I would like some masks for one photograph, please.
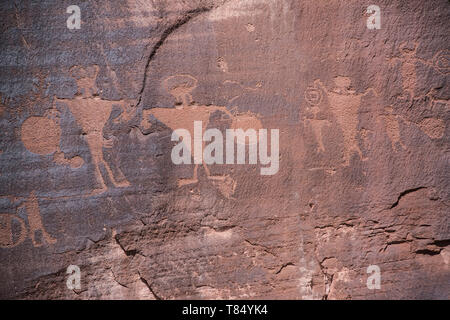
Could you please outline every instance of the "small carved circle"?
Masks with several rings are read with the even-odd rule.
[[[308,103],[315,106],[320,104],[323,98],[322,92],[319,88],[313,87],[308,87],[305,92],[305,98],[307,102]]]
[[[449,73],[450,71],[450,52],[448,51],[441,51],[436,57],[434,63],[435,68],[439,71],[443,73]]]

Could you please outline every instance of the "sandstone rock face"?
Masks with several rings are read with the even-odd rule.
[[[450,3],[445,0],[372,1],[222,0],[128,0],[64,1],[1,1],[0,84],[0,298],[29,299],[219,299],[405,299],[448,299],[450,295],[450,208],[449,59]],[[279,171],[274,175],[260,175],[261,164],[173,164],[171,133],[181,127],[193,134],[193,121],[202,121],[203,129],[216,128],[224,133],[227,128],[279,129]],[[70,264],[81,268],[81,288],[68,289],[66,270]],[[368,266],[378,266],[381,277],[379,289],[368,286]],[[81,28],[67,28],[73,12],[65,10],[72,4],[80,8]],[[380,21],[375,20],[368,6],[378,6]]]

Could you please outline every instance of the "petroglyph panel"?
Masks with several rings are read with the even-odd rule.
[[[450,4],[447,0],[364,3],[360,1],[232,0],[81,1],[81,29],[67,29],[67,2],[17,0],[0,2],[0,261],[0,298],[20,299],[447,299],[449,278],[448,175],[449,151],[449,56]],[[225,137],[228,129],[279,131],[279,169],[274,175],[261,175],[262,162],[250,163],[251,139],[245,140],[245,164],[199,161],[194,142],[196,120],[203,124],[198,136],[215,129]],[[173,131],[184,128],[191,136],[191,142],[184,141],[190,163],[177,165],[171,159],[172,152],[181,141],[172,141]],[[66,285],[68,265],[79,265],[83,276],[80,291],[68,290]],[[367,268],[376,264],[381,269],[381,289],[369,290]],[[368,5],[380,7],[380,28],[366,27],[369,20]],[[212,141],[197,143],[204,151]]]

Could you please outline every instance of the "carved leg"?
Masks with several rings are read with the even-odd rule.
[[[178,187],[181,187],[187,185],[198,183],[198,174],[197,176],[198,166],[200,165],[196,164],[194,168],[193,177],[190,179],[179,179],[178,182]]]
[[[209,169],[205,163],[203,163],[203,166],[205,170],[208,179],[213,181],[212,182],[214,186],[215,185],[221,193],[224,196],[229,199],[230,199],[233,194],[234,194],[236,186],[236,182],[228,175],[217,175],[215,176],[210,174],[210,170]]]

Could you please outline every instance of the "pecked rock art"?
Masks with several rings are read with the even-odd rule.
[[[436,70],[443,74],[449,74],[450,72],[450,51],[448,50],[443,50],[441,51],[440,51],[434,56],[433,61],[433,65]]]
[[[97,180],[99,181],[102,187],[95,192],[102,192],[107,190],[106,180],[101,173],[100,166],[103,166],[106,170],[107,175],[115,187],[125,187],[129,186],[129,183],[124,176],[122,172],[118,168],[119,177],[115,177],[109,165],[105,160],[103,156],[103,148],[112,148],[113,144],[113,141],[104,139],[102,130],[110,116],[112,109],[112,105],[116,102],[102,100],[99,98],[92,98],[90,99],[79,99],[62,101],[67,105],[74,116],[77,122],[81,127],[85,138],[90,150]]]
[[[392,59],[395,61],[399,61],[401,65],[400,69],[402,77],[402,84],[403,90],[411,95],[411,97],[416,97],[415,87],[417,83],[417,75],[416,64],[420,63],[444,75],[450,73],[450,50],[441,50],[436,53],[431,60],[426,60],[417,56],[418,43],[414,43],[413,48],[409,47],[406,42],[405,42],[400,45],[400,57]]]
[[[432,139],[439,139],[443,137],[445,133],[445,129],[446,127],[445,123],[442,119],[430,118],[425,118],[424,120],[419,123],[419,128]]]
[[[25,207],[28,213],[28,220],[30,231],[30,237],[34,246],[38,247],[44,244],[42,243],[52,244],[56,243],[56,239],[52,238],[46,231],[43,226],[42,219],[40,213],[38,200],[34,191],[33,191],[28,199],[25,203]],[[39,231],[41,235],[41,240],[39,241],[36,236]]]
[[[21,132],[21,139],[26,149],[35,154],[44,155],[53,154],[53,161],[58,164],[63,165],[67,165],[74,169],[81,167],[84,163],[84,161],[81,157],[77,156],[67,159],[64,154],[60,149],[61,130],[57,118],[33,116],[31,116],[22,123]]]
[[[417,69],[416,67],[419,63],[426,66],[432,70],[444,75],[450,73],[450,52],[447,50],[438,51],[431,60],[426,60],[418,57],[417,52],[419,45],[418,43],[414,43],[413,47],[410,46],[405,42],[399,46],[400,56],[392,59],[392,60],[400,63],[400,72],[402,80],[402,84],[403,94],[399,97],[399,101],[410,101],[415,98],[418,98],[416,90],[417,80]]]
[[[24,220],[15,214],[6,213],[2,213],[0,216],[0,248],[11,248],[19,245],[27,238],[28,232]],[[16,229],[15,233],[13,229]]]
[[[329,120],[319,118],[318,114],[323,111],[323,107],[321,105],[323,98],[323,92],[318,80],[312,86],[308,87],[305,91],[304,97],[306,101],[311,107],[306,108],[312,115],[312,117],[306,118],[305,121],[310,125],[314,135],[317,141],[317,152],[325,152],[325,149],[323,141],[322,130],[323,127],[331,124]]]
[[[81,167],[84,162],[82,158],[78,156],[67,159],[64,154],[60,149],[61,130],[59,124],[58,114],[54,112],[56,110],[51,110],[44,116],[32,116],[26,119],[22,124],[20,132],[20,136],[23,144],[27,150],[35,154],[42,155],[48,155],[53,154],[53,161],[58,164],[70,166],[73,169]],[[39,207],[39,203],[35,191],[32,191],[28,198],[24,199],[22,204],[16,209],[18,211],[24,208],[27,214],[27,218],[29,227],[29,232],[23,219],[16,215],[12,214],[2,214],[0,217],[1,221],[0,228],[0,247],[7,248],[12,248],[22,243],[28,235],[31,239],[34,247],[39,247],[45,244],[51,245],[56,243],[56,239],[49,235],[45,229],[42,220]]]
[[[397,151],[408,149],[407,148],[401,139],[400,128],[400,122],[408,123],[416,126],[431,139],[439,139],[443,137],[445,133],[446,124],[445,124],[444,120],[436,118],[426,118],[421,121],[417,124],[409,121],[400,115],[394,113],[394,109],[390,106],[384,107],[384,112],[379,116],[379,120],[381,120],[384,125],[387,134],[391,142],[392,150]]]
[[[416,92],[417,80],[417,65],[421,64],[443,75],[450,73],[450,52],[447,50],[442,50],[437,52],[432,59],[428,60],[423,59],[417,56],[418,43],[414,43],[413,47],[409,47],[405,41],[400,46],[400,57],[392,60],[400,62],[400,72],[402,79],[402,94],[397,97],[397,102],[411,104],[414,99],[428,98],[428,108],[432,110],[434,103],[443,103],[448,105],[448,101],[437,100],[431,95],[432,89],[426,95],[421,95]],[[442,119],[428,118],[428,117],[417,123],[413,123],[425,134],[432,139],[438,139],[443,137],[445,130],[445,123]],[[389,110],[388,115],[381,116],[385,121],[387,132],[394,144],[399,141],[398,136],[399,119],[410,122],[399,115],[393,116],[393,106],[389,106],[384,109]]]
[[[203,121],[202,134],[204,134],[210,121],[211,115],[217,111],[221,112],[232,120],[231,129],[241,129],[246,130],[251,128],[257,130],[263,127],[257,115],[250,113],[232,113],[226,107],[211,105],[209,106],[196,104],[193,99],[191,93],[197,87],[197,80],[193,77],[189,75],[176,75],[168,78],[162,83],[164,87],[175,99],[175,108],[155,108],[143,111],[143,125],[147,127],[151,125],[146,121],[150,115],[160,121],[173,130],[181,128],[188,130],[193,137],[194,133],[194,121]],[[214,184],[225,197],[230,198],[234,193],[236,186],[236,182],[228,175],[212,175],[206,163],[202,162],[202,166],[205,171],[207,178]],[[193,170],[193,174],[192,178],[178,180],[179,187],[198,183],[198,170],[200,165],[196,164]],[[192,157],[193,155],[192,145],[186,145]]]
[[[119,183],[115,180],[111,170],[103,158],[102,147],[110,147],[112,141],[106,141],[102,145],[103,139],[102,128],[109,118],[114,102],[101,100],[96,96],[97,90],[94,82],[98,72],[98,66],[92,68],[77,70],[79,95],[75,100],[59,99],[54,100],[66,104],[86,134],[86,138],[92,154],[97,174],[102,185],[102,189],[93,192],[102,192],[107,189],[99,168],[99,164],[103,164],[112,182],[120,186],[129,185],[126,180]],[[43,156],[52,155],[53,162],[76,169],[80,168],[85,162],[79,155],[69,158],[63,153],[60,147],[61,136],[60,115],[56,108],[51,108],[42,116],[29,116],[22,124],[20,130],[20,138],[25,148],[32,153]],[[29,236],[34,247],[38,247],[45,244],[52,245],[57,241],[45,230],[40,212],[39,203],[36,192],[32,191],[28,198],[24,199],[23,204],[17,208],[17,211],[24,209],[27,213],[28,231],[25,221],[17,215],[11,214],[2,214],[1,219],[0,246],[6,248],[14,247],[20,244]],[[93,71],[95,75],[92,79],[87,76]]]
[[[405,42],[400,46],[401,56],[401,69],[400,67],[402,78],[402,85],[404,93],[409,95],[411,97],[415,97],[415,87],[417,82],[416,69],[415,64],[419,59],[416,59],[417,44],[415,44],[414,49],[407,49]]]
[[[392,150],[397,151],[402,149],[406,149],[406,147],[403,143],[401,139],[400,130],[400,122],[401,116],[395,115],[392,107],[386,107],[383,114],[379,118],[384,125],[387,134],[391,142]]]
[[[77,156],[67,159],[65,155],[60,148],[61,130],[59,124],[58,113],[54,110],[49,110],[45,116],[32,116],[26,119],[22,124],[20,132],[20,136],[23,144],[27,150],[35,154],[42,155],[49,155],[53,154],[53,161],[60,165],[66,165],[74,169],[81,167],[85,163],[81,157]],[[17,208],[17,212],[23,207],[27,213],[29,229],[29,235],[34,246],[38,247],[44,244],[53,244],[57,241],[46,232],[41,217],[38,200],[35,191],[32,191],[27,199],[25,199],[23,204]],[[24,220],[18,216],[11,214],[5,214],[0,217],[2,220],[0,232],[0,247],[8,248],[16,246],[20,244],[26,239],[28,232]],[[13,229],[13,224],[19,224]]]
[[[357,136],[358,136],[358,112],[361,102],[361,98],[371,92],[375,93],[373,89],[369,88],[366,92],[359,94],[355,91],[351,89],[351,78],[338,76],[334,78],[335,86],[329,90],[318,80],[314,81],[314,86],[309,87],[305,93],[305,99],[312,107],[314,118],[308,120],[312,127],[314,133],[318,142],[318,150],[323,152],[325,149],[323,142],[322,131],[323,126],[329,124],[331,120],[325,119],[320,120],[316,118],[316,114],[321,110],[318,106],[322,103],[323,97],[322,93],[327,96],[328,103],[328,107],[334,116],[337,124],[342,131],[344,144],[343,149],[343,157],[345,166],[349,166],[351,157],[355,152],[359,155],[360,159],[364,160],[363,155],[359,147]]]
[[[213,298],[236,299],[428,299],[448,297],[449,251],[447,167],[448,153],[448,51],[446,40],[448,1],[404,1],[396,5],[381,4],[385,19],[382,29],[367,31],[365,11],[367,5],[357,1],[293,1],[255,0],[149,1],[147,6],[134,1],[83,2],[85,22],[81,32],[66,30],[65,19],[42,19],[65,14],[65,6],[34,5],[18,0],[16,8],[6,2],[1,5],[6,33],[1,33],[0,112],[1,141],[0,172],[0,297],[7,299],[192,299]],[[170,134],[173,128],[193,129],[187,122],[206,119],[204,129],[253,128],[260,124],[280,128],[280,171],[269,179],[257,178],[257,166],[217,165],[192,164],[174,168],[170,160]],[[82,290],[67,289],[67,265],[78,265],[82,273]],[[369,290],[366,286],[368,265],[379,265],[381,272],[381,290]],[[31,50],[19,45],[22,26],[16,27],[16,16],[37,26],[26,28]],[[337,89],[334,76],[350,76],[352,88]],[[362,96],[368,83],[379,96]],[[44,113],[54,103],[60,111],[60,124],[57,113]],[[130,187],[116,188],[111,177],[118,183],[129,181]],[[410,97],[409,88],[415,92],[408,104],[395,100]],[[343,129],[339,116],[342,111],[349,126]],[[206,178],[210,176],[229,175],[228,181]],[[310,78],[310,74],[326,75],[328,69],[341,73]],[[177,76],[178,70],[192,74],[195,78]],[[405,53],[399,50],[402,42],[409,43]],[[370,160],[360,162],[360,152]],[[420,43],[415,56],[413,43]],[[301,100],[301,113],[295,106]],[[335,106],[341,100],[342,110]]]
[[[29,229],[29,231],[23,219],[16,214],[12,214],[8,213],[4,214],[0,214],[0,247],[5,248],[12,248],[17,246],[24,242],[29,235],[34,247],[40,247],[46,244],[51,245],[55,244],[58,241],[50,235],[46,230],[43,224],[39,207],[38,198],[33,190],[30,195],[16,210],[18,213],[22,208],[26,210]]]
[[[125,177],[120,169],[117,166],[117,176],[115,176],[110,166],[103,156],[103,148],[112,148],[114,143],[114,139],[105,139],[103,135],[103,129],[109,118],[114,104],[126,104],[126,101],[113,101],[101,99],[98,95],[98,90],[95,83],[99,70],[97,65],[89,69],[78,68],[72,72],[77,76],[78,94],[75,99],[55,99],[55,102],[59,102],[65,104],[69,109],[75,118],[77,123],[81,128],[91,153],[96,178],[102,187],[93,191],[93,193],[101,193],[107,190],[106,179],[108,178],[114,186],[119,188],[128,187],[130,184]],[[105,169],[107,178],[102,175],[101,166]]]

